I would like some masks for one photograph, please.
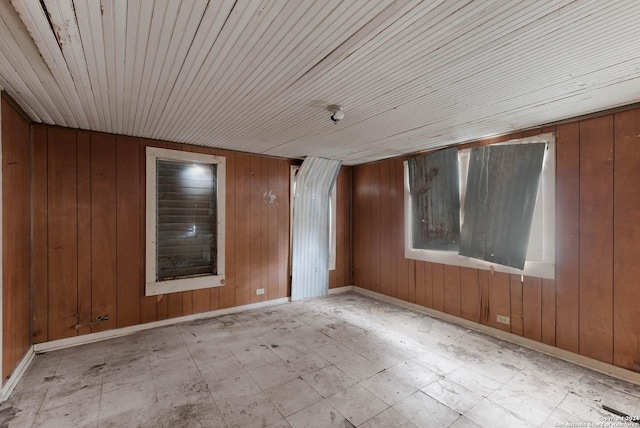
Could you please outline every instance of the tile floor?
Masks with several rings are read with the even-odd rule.
[[[0,407],[0,426],[7,427],[336,427],[554,427],[589,422],[594,426],[638,426],[618,419],[601,408],[605,404],[631,415],[640,415],[640,387],[484,335],[354,293],[348,293],[135,333],[129,336],[38,355],[8,401]]]

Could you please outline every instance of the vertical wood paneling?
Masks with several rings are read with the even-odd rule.
[[[74,336],[78,333],[74,327],[77,323],[77,268],[78,264],[77,243],[77,206],[76,159],[76,131],[51,127],[48,131],[48,222],[48,270],[49,340]]]
[[[523,318],[524,336],[533,340],[540,341],[542,340],[542,326],[541,322],[542,312],[542,282],[540,278],[534,278],[526,276],[525,275],[523,285]]]
[[[250,228],[250,222],[252,221],[250,209],[251,177],[251,171],[250,156],[245,154],[235,154],[235,185],[236,189],[235,198],[235,221],[234,228],[236,237],[235,254],[236,285],[235,288],[235,301],[236,305],[242,305],[251,303],[251,289],[250,285],[251,275],[251,266],[249,265],[252,238]]]
[[[380,168],[380,163],[373,163],[369,169],[370,173],[369,177],[371,183],[369,188],[370,210],[371,238],[371,244],[369,247],[371,262],[371,280],[371,291],[380,292],[381,288],[381,250],[382,240],[381,217],[381,204],[380,200],[381,186],[379,185],[381,177]],[[413,301],[410,296],[410,301]]]
[[[478,271],[475,269],[463,267],[460,270],[461,296],[461,316],[466,319],[476,322],[480,322],[480,307],[481,309],[478,279]]]
[[[54,340],[73,335],[132,325],[250,303],[250,275],[267,289],[264,298],[274,299],[288,295],[289,231],[289,161],[213,149],[52,127],[36,126],[34,130],[34,164],[40,166],[34,173],[34,241],[40,244],[41,258],[46,261],[34,276],[34,287],[43,293],[34,303],[33,326],[38,328],[40,341]],[[144,297],[145,231],[145,149],[147,145],[156,147],[222,155],[226,157],[227,189],[225,287]],[[251,157],[257,167],[256,198],[252,199]],[[276,196],[274,203],[265,205],[263,193],[270,191]],[[250,225],[253,214],[258,216],[258,227],[250,234]],[[253,247],[255,266],[250,258],[253,241],[261,243]],[[109,315],[109,321],[97,322],[97,316]],[[56,260],[56,264],[46,262],[47,258]],[[50,236],[55,227],[57,235]]]
[[[420,261],[415,261],[415,284],[416,294],[415,303],[419,305],[426,306],[426,287],[425,268],[426,262]]]
[[[398,253],[399,249],[397,244],[398,230],[400,226],[400,219],[404,211],[403,207],[402,178],[402,173],[398,169],[398,163],[394,158],[388,161],[390,164],[390,204],[391,208],[390,217],[391,224],[390,228],[391,234],[389,241],[390,249],[390,279],[389,296],[397,297],[397,288],[398,280],[397,271],[398,259],[404,254]],[[355,234],[350,238],[355,241]],[[354,269],[355,267],[355,254],[354,256]]]
[[[329,288],[333,288],[351,285],[351,263],[350,259],[351,255],[350,249],[351,241],[350,233],[351,179],[351,167],[342,166],[338,175],[336,183],[336,266],[336,270],[330,271],[329,284]]]
[[[510,331],[510,325],[503,324],[497,322],[497,315],[510,316],[511,311],[510,304],[511,291],[509,274],[498,272],[494,272],[488,276],[489,298],[489,314],[488,325],[506,331]]]
[[[636,237],[640,212],[638,189],[640,165],[640,108],[620,113],[554,126],[535,129],[467,144],[464,146],[484,145],[549,132],[556,132],[556,280],[525,277],[524,284],[520,284],[520,277],[469,268],[459,268],[460,302],[460,317],[525,336],[544,343],[634,370],[640,370],[640,331],[637,326],[640,310],[635,303],[636,285],[640,273],[635,262],[640,237]],[[408,268],[414,263],[415,300],[420,304],[449,312],[449,303],[456,300],[450,295],[448,267],[429,263],[408,261],[404,256],[404,206],[399,196],[403,194],[402,156],[385,162],[395,165],[395,195],[391,192],[390,205],[399,208],[390,210],[390,240],[395,243],[390,255],[391,280],[389,294],[411,302],[412,276]],[[386,184],[384,178],[365,180],[372,164],[354,166],[354,268],[357,273],[355,285],[367,287],[360,282],[371,266],[370,256],[362,257],[359,249],[370,255],[375,242],[367,241],[372,222],[360,213],[371,211],[370,201],[365,198],[377,186],[382,190]],[[511,326],[497,323],[497,315],[511,316]]]
[[[392,232],[390,220],[391,211],[390,198],[391,179],[390,174],[390,162],[384,161],[379,164],[379,171],[380,177],[379,182],[381,183],[379,195],[380,223],[380,250],[379,254],[380,260],[380,291],[382,294],[389,295],[390,289],[390,251]]]
[[[116,221],[116,153],[115,136],[94,133],[91,137],[91,234],[92,244],[91,248],[92,260],[92,322],[96,323],[91,327],[94,332],[115,328],[117,324],[116,275],[116,252],[117,248]],[[98,317],[109,316],[107,321],[98,322]]]
[[[284,191],[279,186],[280,181],[278,173],[279,167],[279,160],[266,158],[265,157],[268,173],[265,181],[267,185],[265,190],[275,196],[274,201],[267,197],[263,202],[263,212],[266,211],[263,223],[267,227],[260,232],[267,235],[266,243],[263,254],[266,259],[267,290],[265,294],[270,299],[278,298],[278,210]]]
[[[32,233],[33,237],[32,246],[32,258],[41,262],[33,263],[32,272],[32,337],[33,343],[41,343],[48,340],[48,224],[48,169],[47,126],[33,125],[31,133],[33,146],[32,177],[33,182],[32,191]]]
[[[580,276],[580,353],[611,364],[613,357],[613,193],[613,116],[605,116],[580,122]]]
[[[353,219],[352,223],[353,231],[353,275],[354,284],[358,284],[360,287],[365,288],[365,284],[363,276],[363,272],[367,265],[363,257],[362,244],[365,234],[363,230],[364,226],[364,222],[362,218],[362,213],[364,205],[364,186],[362,178],[364,166],[354,167],[352,176],[353,196]]]
[[[485,270],[478,270],[478,288],[479,292],[480,312],[480,318],[479,322],[485,325],[489,325],[491,316],[490,311],[490,303],[489,280],[490,272]]]
[[[0,111],[2,115],[2,187],[1,191],[2,203],[2,303],[2,380],[7,378],[28,350],[31,342],[30,315],[31,251],[30,228],[31,196],[31,148],[29,130],[29,124],[20,111],[9,100],[2,96]]]
[[[140,314],[141,296],[139,290],[139,285],[142,280],[139,265],[137,261],[137,256],[142,250],[139,245],[141,229],[139,168],[140,162],[137,140],[130,138],[118,137],[116,144],[116,193],[117,263],[116,267],[117,301],[117,326],[121,327],[139,324],[141,319]]]
[[[444,265],[444,310],[446,313],[460,317],[461,315],[461,296],[460,269],[458,266]]]
[[[579,352],[579,295],[580,291],[579,276],[579,245],[580,175],[579,170],[580,164],[579,123],[564,124],[557,127],[556,162],[556,335],[556,343],[558,347],[575,353]]]
[[[423,267],[424,269],[425,291],[425,306],[433,309],[433,273],[432,271],[433,267],[432,263],[425,262]]]
[[[512,275],[510,277],[511,301],[510,300],[511,308],[511,333],[523,336],[523,288],[520,275]]]
[[[555,280],[543,279],[542,282],[542,342],[551,346],[556,346],[556,285]]]
[[[371,233],[371,187],[373,186],[371,182],[371,166],[367,165],[362,168],[360,177],[362,189],[362,196],[361,211],[355,221],[360,224],[361,235],[360,236],[361,241],[360,248],[363,263],[364,267],[361,271],[361,283],[364,288],[372,290],[372,276],[370,268],[372,264],[371,259],[371,246],[373,245]],[[408,288],[407,290],[407,298],[408,296]]]
[[[443,312],[445,311],[445,302],[444,265],[437,263],[432,263],[432,281],[433,309]]]
[[[183,312],[183,306],[184,292],[179,292],[177,293],[170,293],[166,295],[167,301],[167,318],[173,318],[177,317],[182,316]]]
[[[640,332],[638,328],[640,317],[640,306],[638,302],[638,281],[640,277],[640,263],[638,263],[638,247],[640,240],[640,108],[630,111],[616,114],[615,119],[614,230],[614,364],[640,372]]]
[[[92,313],[92,239],[91,190],[91,136],[89,132],[83,131],[77,131],[77,205],[78,223],[77,227],[78,235],[78,289],[77,293],[78,305],[78,319],[77,334],[84,334],[91,333]]]
[[[260,232],[262,227],[261,221],[262,201],[262,160],[260,157],[251,155],[250,158],[249,207],[250,216],[249,223],[249,233],[252,238],[250,241],[250,250],[249,254],[250,268],[249,285],[250,283],[250,303],[261,302],[264,296],[255,294],[257,290],[263,288],[262,255],[262,245],[263,237]]]

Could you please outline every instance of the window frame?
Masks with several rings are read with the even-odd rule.
[[[146,147],[146,212],[145,235],[146,248],[145,267],[145,295],[149,296],[222,286],[225,282],[225,223],[226,212],[225,208],[226,194],[226,160],[223,156],[211,155],[152,147]],[[216,198],[217,220],[216,237],[217,253],[216,268],[218,272],[214,275],[202,275],[161,281],[157,281],[157,260],[156,237],[157,215],[157,177],[156,164],[158,160],[177,162],[207,164],[216,165],[216,177],[217,185]]]
[[[408,161],[403,162],[404,168],[405,258],[444,264],[550,279],[555,279],[555,241],[556,231],[555,227],[556,187],[555,164],[556,150],[555,133],[544,133],[536,136],[506,141],[494,145],[523,144],[546,142],[547,146],[545,152],[527,253],[527,259],[523,270],[460,255],[455,251],[413,249],[411,227],[412,221],[411,198],[409,191]],[[460,217],[461,231],[464,220],[464,202],[470,149],[458,150],[458,164],[460,204]]]

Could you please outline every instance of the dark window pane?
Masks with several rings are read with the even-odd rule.
[[[412,157],[408,161],[411,199],[412,207],[412,238],[413,248],[420,249],[443,250],[457,250],[459,245],[460,223],[460,214],[458,171],[458,158],[456,149],[451,148],[424,155]]]
[[[546,143],[527,144],[502,145],[474,147],[471,151],[465,199],[465,208],[464,223],[462,227],[459,254],[521,269],[524,267],[530,231],[538,190]]]
[[[157,160],[157,226],[156,233],[157,281],[201,275],[216,275],[216,216],[216,165],[186,163]]]

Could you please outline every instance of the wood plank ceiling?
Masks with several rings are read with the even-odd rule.
[[[419,1],[258,0],[0,0],[0,85],[38,122],[294,158],[314,155],[356,164],[493,135],[640,101],[640,1],[557,0],[551,1],[461,0]],[[329,120],[328,104],[343,104],[346,118],[335,125]]]

